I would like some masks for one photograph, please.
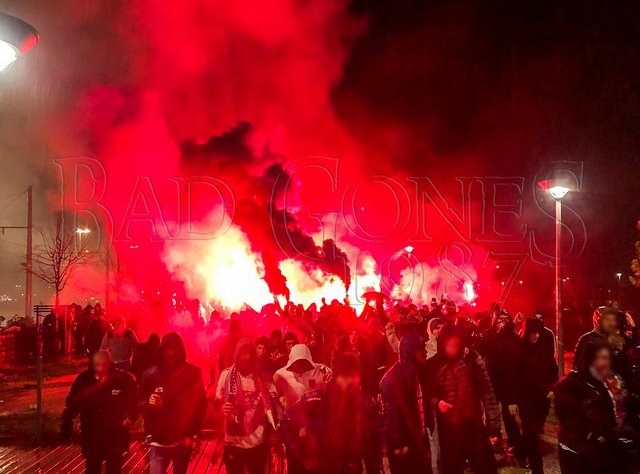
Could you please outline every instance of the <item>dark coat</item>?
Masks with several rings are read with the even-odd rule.
[[[85,349],[88,354],[91,355],[100,349],[102,341],[110,326],[102,319],[97,318],[90,321],[85,337]]]
[[[439,423],[454,425],[459,425],[468,423],[477,424],[483,424],[483,414],[486,419],[486,424],[490,434],[496,434],[500,432],[501,420],[500,413],[489,375],[482,359],[479,354],[472,350],[468,350],[461,346],[462,351],[459,356],[448,360],[444,355],[444,345],[449,338],[456,336],[462,338],[458,330],[451,326],[445,326],[441,331],[438,338],[438,353],[427,362],[427,387],[431,405],[436,411]],[[437,408],[441,399],[455,407],[443,414]]]
[[[560,428],[558,439],[560,444],[598,463],[602,463],[612,454],[611,445],[615,437],[616,423],[614,404],[605,384],[592,376],[586,371],[573,371],[561,380],[554,389],[555,398],[554,402]]]
[[[143,374],[138,391],[138,402],[144,416],[146,433],[151,436],[152,441],[162,444],[170,444],[181,441],[186,437],[192,437],[197,434],[201,427],[207,408],[206,394],[200,369],[191,363],[185,362],[177,370],[170,372],[158,366],[153,366]],[[149,397],[160,387],[162,388],[163,405],[161,409],[148,404]]]
[[[186,437],[192,437],[197,434],[201,427],[207,408],[206,394],[200,369],[196,366],[186,361],[186,353],[181,337],[176,333],[168,333],[162,339],[158,352],[158,364],[145,371],[140,381],[138,392],[138,403],[144,415],[145,429],[152,441],[165,445],[182,442]],[[148,403],[150,395],[161,392],[163,401],[162,407],[152,406]],[[165,355],[172,354],[172,368],[165,367]]]
[[[493,327],[485,334],[478,345],[478,350],[485,359],[487,368],[497,400],[506,405],[517,404],[518,392],[518,380],[522,354],[522,346],[521,339],[510,326],[502,332],[497,332]]]
[[[103,453],[107,450],[113,449],[120,453],[125,452],[128,448],[129,435],[128,428],[123,427],[123,423],[128,417],[132,422],[136,420],[135,384],[133,379],[128,373],[114,368],[103,384],[97,381],[92,370],[87,370],[78,375],[74,382],[66,399],[66,403],[62,418],[62,435],[66,438],[71,436],[73,417],[80,415],[82,452],[84,457]]]
[[[546,399],[553,386],[558,380],[558,367],[553,352],[549,350],[548,342],[543,339],[545,329],[542,323],[535,319],[527,319],[525,325],[521,349],[521,363],[518,373],[518,384],[519,391],[518,404],[533,403]],[[529,334],[534,331],[540,333],[540,338],[534,345],[529,340]]]
[[[372,397],[360,390],[354,403],[353,418],[349,420],[343,419],[331,427],[330,418],[332,407],[336,398],[335,386],[330,383],[325,387],[312,390],[304,394],[292,412],[291,419],[296,432],[303,426],[306,430],[306,436],[302,442],[305,446],[299,454],[307,460],[313,458],[319,472],[330,474],[361,474],[363,463],[367,473],[376,474],[383,472],[382,461],[382,449],[379,442],[381,425],[378,406]],[[333,441],[341,440],[337,449]]]
[[[422,423],[423,401],[417,399],[417,384],[419,384],[419,374],[414,359],[415,352],[421,345],[424,349],[424,342],[420,336],[411,333],[404,336],[400,342],[400,361],[392,366],[382,379],[380,384],[383,414],[384,437],[386,446],[389,451],[409,446],[409,450],[425,452],[428,457],[425,438],[425,432],[426,426]]]

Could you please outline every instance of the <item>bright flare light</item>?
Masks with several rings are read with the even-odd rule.
[[[2,40],[0,40],[0,71],[4,70],[10,65],[18,58],[19,54],[19,50],[13,45]]]
[[[474,286],[472,282],[467,282],[465,283],[464,284],[464,288],[465,298],[467,302],[472,302],[476,297]]]
[[[554,199],[562,199],[570,190],[570,188],[564,186],[558,185],[557,185],[550,187],[548,190],[551,195]]]
[[[76,231],[77,234],[86,234],[91,233],[91,229],[87,228],[77,228]]]

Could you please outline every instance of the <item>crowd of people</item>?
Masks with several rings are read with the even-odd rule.
[[[530,468],[533,474],[544,473],[541,439],[552,403],[559,426],[558,451],[562,474],[638,473],[638,442],[640,438],[640,373],[637,358],[640,337],[632,317],[610,306],[595,309],[593,330],[580,338],[570,373],[559,379],[554,333],[545,325],[542,313],[514,317],[497,304],[475,317],[464,316],[453,301],[434,302],[429,306],[387,303],[382,294],[372,294],[359,315],[347,300],[308,306],[275,303],[259,312],[232,313],[227,319],[214,310],[207,318],[194,312],[190,329],[150,337],[141,343],[122,317],[109,319],[94,310],[76,346],[90,358],[89,368],[77,377],[68,395],[61,434],[70,438],[73,418],[80,414],[82,449],[88,473],[100,472],[104,462],[109,473],[119,473],[131,426],[141,416],[150,449],[150,474],[166,473],[171,462],[175,473],[185,473],[208,410],[224,419],[224,464],[228,474],[265,473],[275,455],[286,460],[286,471],[294,474],[329,473],[336,474],[383,473],[388,465],[391,474],[420,473],[462,474],[468,468],[477,474],[496,473],[499,465],[514,465]],[[203,379],[202,361],[208,366],[207,382]]]

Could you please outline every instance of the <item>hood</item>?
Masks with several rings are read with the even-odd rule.
[[[444,321],[439,318],[433,318],[428,321],[427,326],[427,333],[429,340],[430,341],[434,339],[433,331],[436,326],[439,325],[445,325]]]
[[[441,354],[441,357],[445,357],[444,354],[444,347],[447,341],[452,338],[457,337],[462,341],[460,347],[460,352],[457,357],[462,358],[465,349],[464,336],[461,330],[457,327],[450,324],[446,324],[441,330],[438,337],[438,353]]]
[[[409,378],[413,378],[417,373],[415,355],[416,351],[421,349],[424,350],[425,346],[424,340],[420,335],[413,332],[411,332],[400,338],[399,353],[399,360],[405,375]]]
[[[534,317],[530,317],[525,320],[524,323],[523,338],[526,343],[529,343],[529,335],[532,333],[537,332],[542,336],[544,329],[544,325],[542,321]]]
[[[173,364],[176,368],[186,362],[186,353],[183,341],[180,335],[174,332],[172,332],[165,335],[162,339],[160,345],[158,349],[158,359],[160,364],[163,364],[163,353],[171,348],[176,350],[176,359]]]
[[[247,350],[253,350],[255,353],[255,345],[252,339],[246,338],[241,338],[238,342],[235,348],[234,355],[234,363],[238,363],[237,362],[238,357],[242,351]]]
[[[499,324],[504,322],[505,324],[504,330],[501,332],[504,333],[512,332],[515,330],[515,326],[511,317],[507,312],[503,310],[496,318],[493,324],[493,328],[497,331]]]
[[[308,362],[310,366],[310,370],[315,367],[310,350],[305,344],[295,344],[290,351],[288,363],[284,369],[289,370],[293,363],[299,360],[304,360]]]

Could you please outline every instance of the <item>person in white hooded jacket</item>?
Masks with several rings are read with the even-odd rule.
[[[440,330],[444,325],[444,321],[438,318],[434,318],[429,320],[427,324],[427,334],[428,338],[425,344],[425,346],[427,353],[427,358],[433,357],[437,352],[437,336]]]
[[[291,348],[287,365],[277,370],[273,377],[277,393],[285,412],[285,419],[290,415],[303,395],[308,391],[324,387],[329,379],[331,371],[327,366],[313,362],[310,350],[305,344],[296,344]],[[304,473],[303,460],[300,455],[299,447],[301,434],[289,431],[285,422],[282,433],[286,449],[288,468],[290,474]]]
[[[304,344],[295,344],[290,352],[287,365],[276,371],[274,375],[274,381],[278,395],[286,411],[295,405],[300,399],[304,393],[312,389],[319,388],[325,385],[329,378],[331,371],[327,366],[313,362],[312,356],[308,347]]]

